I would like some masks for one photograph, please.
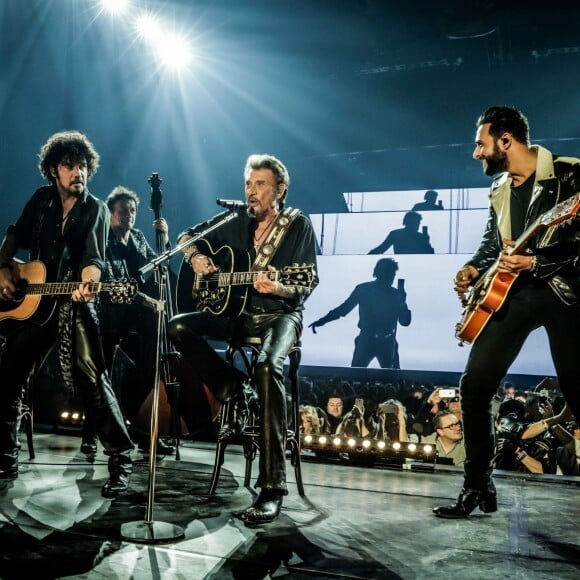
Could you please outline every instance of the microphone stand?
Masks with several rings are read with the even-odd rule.
[[[232,208],[221,219],[184,242],[164,252],[144,266],[140,268],[138,272],[143,276],[165,262],[179,252],[181,252],[209,233],[238,217],[238,213],[236,209]]]
[[[121,526],[121,536],[127,540],[146,543],[157,543],[165,541],[169,541],[183,537],[184,531],[182,527],[170,523],[153,520],[158,432],[158,422],[160,379],[160,357],[163,345],[165,314],[167,299],[167,286],[165,277],[160,275],[159,300],[151,299],[155,306],[157,313],[157,354],[155,368],[155,379],[153,387],[153,398],[151,414],[148,497],[144,521],[127,522]],[[237,212],[233,207],[223,218],[181,244],[164,252],[144,266],[138,270],[141,277],[152,270],[162,273],[161,269],[163,264],[178,252],[188,247],[207,234],[239,216]]]

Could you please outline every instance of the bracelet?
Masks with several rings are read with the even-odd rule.
[[[524,458],[528,456],[528,455],[525,451],[521,450],[516,455],[516,460],[521,462]]]
[[[537,257],[536,255],[532,255],[531,258],[531,265],[529,270],[532,276],[537,276],[539,273],[539,266],[538,262]]]
[[[195,250],[189,255],[188,260],[190,264],[195,256],[201,255],[201,252],[197,250]]]

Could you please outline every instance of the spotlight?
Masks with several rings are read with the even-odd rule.
[[[399,450],[401,449],[401,444],[398,442],[394,442],[392,446],[393,449],[398,451]]]
[[[313,439],[311,435],[307,435],[304,437],[304,441],[307,445],[308,444],[312,443]]]
[[[99,0],[103,10],[113,15],[118,15],[122,14],[126,12],[130,5],[130,0]]]
[[[371,447],[371,443],[370,441],[365,439],[362,444],[362,445],[364,449],[367,449]]]
[[[413,453],[414,452],[417,450],[417,446],[413,443],[410,443],[407,448],[409,451]]]
[[[325,436],[321,436],[319,439],[319,444],[324,445],[327,443],[327,438]]]

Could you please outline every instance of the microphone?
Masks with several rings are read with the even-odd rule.
[[[216,201],[217,205],[221,206],[228,209],[235,210],[244,210],[248,207],[246,203],[241,201],[235,200],[217,199]]]

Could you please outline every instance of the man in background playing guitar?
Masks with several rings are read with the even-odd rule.
[[[101,490],[104,497],[115,497],[127,490],[132,466],[131,454],[134,446],[129,436],[103,360],[98,324],[93,299],[95,282],[99,281],[104,268],[106,240],[109,227],[109,212],[105,203],[88,193],[87,184],[99,166],[99,155],[85,135],[75,131],[65,131],[51,136],[40,151],[39,171],[52,184],[38,189],[29,200],[15,224],[10,226],[0,248],[0,305],[5,306],[22,300],[22,291],[17,268],[12,261],[19,249],[28,251],[31,260],[41,261],[46,269],[46,276],[49,282],[72,282],[73,294],[61,299],[46,298],[49,308],[43,320],[35,320],[34,315],[42,311],[42,305],[8,332],[0,364],[0,479],[15,479],[18,475],[18,436],[17,403],[23,387],[35,367],[40,365],[53,345],[59,343],[59,354],[63,375],[69,384],[79,388],[84,405],[91,408],[99,436],[107,455],[110,477]],[[0,325],[0,334],[5,332]]]
[[[572,412],[580,417],[577,361],[580,345],[580,221],[574,213],[578,210],[577,195],[580,190],[580,159],[557,156],[540,146],[530,145],[528,120],[515,108],[495,106],[486,110],[477,120],[474,159],[481,161],[485,175],[497,176],[491,187],[488,220],[480,247],[455,277],[455,290],[464,304],[468,288],[493,267],[498,294],[507,293],[475,339],[460,384],[462,400],[466,453],[463,487],[455,504],[433,508],[435,515],[444,518],[465,518],[477,507],[486,512],[497,511],[496,491],[490,476],[494,445],[491,400],[529,334],[538,327],[545,327],[560,387]],[[567,202],[576,202],[568,223],[559,228],[549,227],[534,233],[520,252],[512,252],[513,241],[524,235],[534,220]],[[547,419],[544,426],[547,431],[552,425],[552,419]]]
[[[278,159],[269,155],[253,155],[248,158],[244,171],[247,212],[239,211],[238,217],[218,227],[186,249],[186,257],[197,277],[210,281],[217,278],[218,269],[212,256],[219,256],[223,247],[232,256],[232,269],[239,271],[235,264],[248,267],[246,256],[254,263],[252,283],[242,294],[241,306],[232,313],[225,307],[216,313],[206,310],[178,315],[170,321],[168,332],[169,338],[182,355],[200,375],[203,382],[217,398],[224,401],[240,395],[244,375],[224,361],[206,341],[205,336],[225,341],[235,336],[259,336],[262,340],[262,349],[255,373],[256,388],[259,396],[261,432],[258,487],[262,489],[253,506],[238,515],[248,525],[256,525],[273,521],[279,514],[283,496],[287,494],[285,455],[286,421],[286,407],[283,364],[287,354],[302,333],[302,313],[304,302],[317,282],[317,277],[307,286],[288,286],[273,277],[280,269],[293,264],[316,265],[315,238],[310,219],[298,211],[278,246],[270,238],[270,232],[276,232],[286,218],[283,210],[290,181],[287,169]],[[224,217],[221,213],[208,223],[192,228],[178,237],[181,243]],[[272,255],[267,268],[256,267],[257,256]]]

